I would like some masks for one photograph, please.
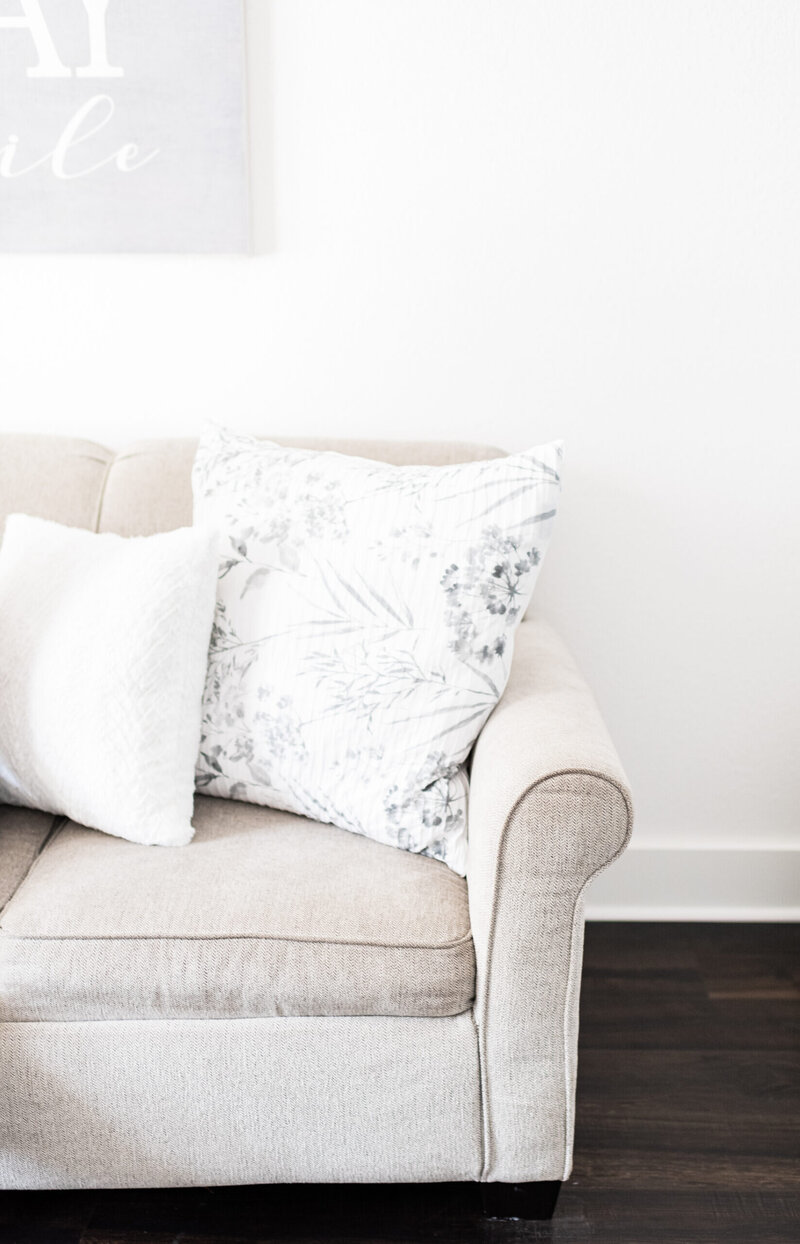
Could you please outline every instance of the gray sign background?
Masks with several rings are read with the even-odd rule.
[[[245,98],[244,0],[0,0],[0,250],[10,252],[229,252],[249,250]]]

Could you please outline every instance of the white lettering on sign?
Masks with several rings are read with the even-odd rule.
[[[151,161],[159,154],[157,149],[142,157],[137,144],[127,143],[106,158],[84,167],[67,167],[67,156],[87,140],[100,132],[111,122],[115,109],[114,101],[109,95],[97,95],[81,106],[65,127],[54,149],[31,163],[18,168],[17,161],[19,141],[18,135],[10,135],[6,144],[0,148],[0,178],[12,179],[23,177],[41,167],[49,165],[54,176],[61,180],[75,180],[89,175],[109,165],[114,165],[118,171],[126,173],[135,171]]]
[[[97,94],[83,103],[66,123],[54,147],[38,158],[24,163],[24,144],[17,133],[9,134],[5,145],[0,146],[0,179],[19,179],[39,169],[49,170],[58,180],[68,181],[86,177],[110,165],[123,173],[135,172],[159,155],[158,148],[143,156],[137,143],[126,143],[104,158],[82,166],[75,149],[108,127],[115,114],[115,102],[109,94]],[[108,53],[107,18],[111,0],[62,0],[82,7],[88,30],[89,63],[72,69],[63,62],[42,9],[40,0],[18,0],[20,11],[17,16],[0,16],[0,30],[26,31],[33,41],[37,63],[27,68],[27,77],[34,78],[116,79],[124,76],[124,68],[110,64]]]
[[[18,0],[21,10],[18,16],[0,16],[0,30],[27,30],[33,40],[39,63],[27,68],[27,76],[33,78],[70,78],[74,72],[62,62],[51,34],[39,0]],[[108,58],[107,37],[107,16],[110,0],[80,0],[84,8],[88,26],[90,53],[89,65],[76,68],[75,75],[79,78],[119,78],[124,76],[124,69],[111,65]]]

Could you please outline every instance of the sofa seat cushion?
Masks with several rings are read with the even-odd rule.
[[[129,843],[67,822],[47,844],[0,918],[0,1021],[50,1021],[360,1015],[447,1016],[465,1011],[473,1000],[475,971],[465,883],[441,863],[286,813],[230,801],[197,797],[195,812],[196,837],[189,847],[159,848]]]

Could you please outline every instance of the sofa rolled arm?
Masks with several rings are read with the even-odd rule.
[[[549,625],[534,618],[520,624],[508,688],[481,733],[473,755],[470,802],[468,892],[477,966],[475,1013],[481,1062],[484,1157],[482,1179],[514,1183],[565,1179],[571,1171],[580,979],[583,937],[583,891],[590,880],[624,850],[632,828],[632,806],[627,781],[596,704],[567,649]]]

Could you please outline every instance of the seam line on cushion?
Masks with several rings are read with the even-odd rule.
[[[152,451],[142,449],[120,450],[115,456],[115,462],[119,462],[130,461],[140,457],[148,456]]]
[[[477,1020],[475,998],[473,998],[471,1013],[472,1025],[476,1043],[476,1055],[478,1079],[478,1110],[479,1114],[478,1139],[479,1148],[478,1179],[483,1180],[486,1167],[485,1130],[483,1123],[483,1102],[484,1098],[483,1075],[483,1060],[481,1056],[481,1033]],[[477,972],[475,984],[477,990]]]
[[[480,1181],[487,1181],[493,1155],[490,1116],[490,1098],[488,1064],[486,1045],[492,975],[491,966],[494,951],[500,878],[503,871],[510,824],[527,797],[544,783],[552,779],[565,776],[592,777],[606,783],[621,795],[626,809],[626,832],[621,845],[612,857],[589,875],[580,888],[573,907],[572,927],[574,931],[575,910],[583,892],[592,880],[614,862],[624,851],[632,832],[633,812],[629,794],[619,782],[607,774],[596,770],[568,768],[551,772],[531,783],[513,804],[504,821],[497,853],[497,862],[492,890],[490,926],[487,941],[486,966],[486,983],[481,1004],[476,1016],[478,1028],[482,1095],[484,1164]],[[566,1024],[568,1010],[565,997],[564,1011],[562,1017],[562,1040],[564,1049],[567,1041]],[[571,971],[575,940],[571,936],[569,972]]]
[[[176,443],[187,444],[193,441],[196,442],[197,437],[182,437],[178,436],[167,438],[143,438],[127,448],[118,451],[115,455],[114,462],[120,462],[131,461],[141,457],[150,457],[159,450],[153,447],[162,446],[167,443]]]
[[[373,941],[341,940],[326,938],[314,938],[253,934],[224,934],[186,935],[154,934],[97,934],[55,935],[4,932],[4,940],[55,942],[112,941],[132,941],[136,942],[157,941],[171,942],[226,941],[266,941],[284,943],[359,947],[386,950],[405,950],[446,951],[460,948],[473,940],[471,930],[452,942],[434,944],[401,942],[388,943]]]
[[[470,1007],[457,1011],[443,1010],[431,1014],[415,1013],[401,1013],[380,1011],[338,1013],[334,1015],[328,1014],[301,1014],[293,1013],[284,1015],[251,1013],[208,1016],[188,1013],[145,1016],[126,1016],[74,1019],[34,1019],[0,1018],[0,1027],[7,1025],[97,1024],[104,1023],[185,1023],[189,1022],[208,1023],[229,1023],[238,1021],[339,1019],[348,1020],[362,1019],[437,1020],[456,1018],[470,1013]]]
[[[110,476],[111,469],[117,460],[118,455],[114,452],[107,462],[98,498],[93,529],[95,533],[99,533],[100,524],[107,486]]]
[[[24,886],[36,864],[46,848],[57,835],[67,822],[67,818],[59,814],[52,814],[52,822],[46,834],[37,848],[23,876],[14,891],[9,897],[4,905],[0,907],[0,917],[8,905]]]
[[[104,1019],[50,1020],[28,1019],[0,1019],[0,1026],[35,1025],[52,1030],[54,1025],[144,1024],[159,1023],[192,1024],[288,1021],[341,1021],[381,1019],[406,1019],[432,1021],[457,1018],[471,1013],[472,1007],[468,1006],[464,1010],[433,1015],[365,1014],[358,1013],[330,1015],[290,1015],[202,1016],[179,1017],[165,1016],[146,1018]]]

